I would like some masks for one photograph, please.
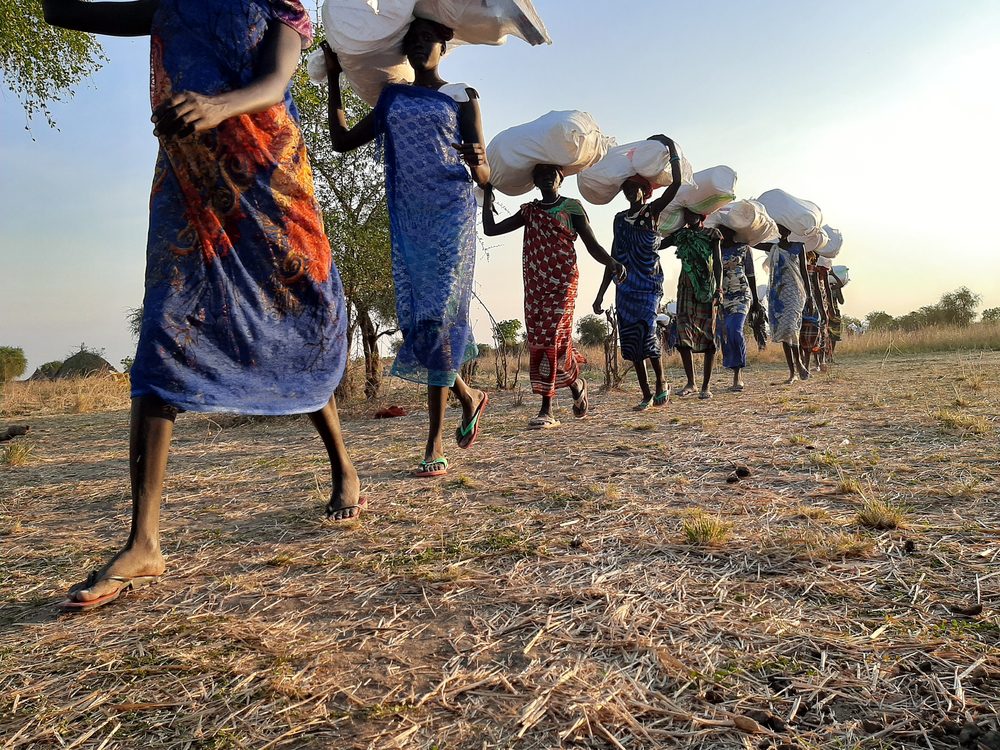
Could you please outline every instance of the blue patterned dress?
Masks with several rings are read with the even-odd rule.
[[[801,274],[799,258],[804,251],[803,243],[789,243],[788,248],[782,248],[778,243],[774,245],[769,256],[770,276],[768,293],[769,323],[771,330],[771,340],[798,347],[806,296],[805,284]]]
[[[346,355],[346,321],[344,297],[314,193],[313,178],[295,107],[288,91],[283,101],[262,112],[234,117],[203,133],[161,139],[151,193],[143,321],[131,378],[133,397],[156,396],[175,407],[193,411],[227,411],[251,414],[285,414],[317,411],[328,402],[343,374]],[[161,0],[154,15],[151,33],[151,98],[154,109],[178,91],[192,91],[212,95],[246,86],[254,79],[262,37],[273,23],[285,23],[310,40],[312,27],[301,4],[292,0]]]
[[[753,274],[753,264],[750,248],[744,244],[722,248],[723,272],[722,286],[723,290],[723,325],[719,327],[719,335],[723,352],[723,367],[731,369],[745,369],[747,353],[744,327],[752,300],[752,294],[747,274]]]
[[[627,277],[616,289],[616,307],[622,356],[625,360],[634,362],[651,358],[660,358],[661,351],[656,322],[657,311],[662,298],[664,277],[658,253],[662,238],[652,227],[652,221],[643,221],[644,211],[632,218],[627,210],[615,215],[612,256],[627,268]]]
[[[405,84],[393,84],[385,87],[376,106],[377,130],[386,165],[386,185],[392,240],[392,257],[398,321],[404,340],[391,372],[402,379],[435,386],[453,386],[463,363],[476,356],[477,350],[469,318],[476,249],[476,205],[470,173],[451,144],[462,141],[459,129],[459,104],[447,93]]]

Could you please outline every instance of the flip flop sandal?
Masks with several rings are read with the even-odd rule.
[[[632,410],[636,412],[641,412],[647,410],[652,403],[653,399],[652,396],[651,398],[645,399],[634,406]]]
[[[529,429],[535,430],[550,429],[560,426],[560,421],[550,415],[545,417],[536,417],[529,421],[528,425]]]
[[[585,379],[581,378],[582,385],[579,397],[573,399],[573,410],[574,416],[578,419],[582,419],[586,417],[589,411],[589,401],[587,387],[587,383]]]
[[[480,418],[484,412],[489,402],[488,395],[483,391],[483,398],[477,407],[468,425],[460,425],[456,430],[456,441],[459,448],[466,449],[472,446],[475,442],[478,436],[480,427]]]
[[[696,391],[692,388],[685,387],[675,394],[679,397],[684,397],[692,394]]]
[[[355,505],[345,506],[335,509],[332,508],[332,503],[328,503],[326,507],[326,516],[334,523],[342,523],[359,520],[361,515],[362,510],[367,509],[367,498],[361,497]],[[356,511],[350,515],[339,518],[332,518],[335,514],[344,512],[347,511]]]
[[[122,585],[114,591],[92,600],[86,601],[76,601],[72,599],[66,599],[58,605],[61,610],[76,612],[91,610],[111,603],[129,590],[137,590],[144,587],[157,580],[160,576],[136,576],[131,578],[118,576],[107,576],[102,579],[97,578],[97,571],[92,571],[88,576],[86,585],[71,589],[71,593],[91,587],[103,580],[120,582]]]
[[[728,389],[729,392],[740,393],[738,392],[743,392],[745,388],[744,386],[730,386]]]
[[[417,469],[413,472],[413,476],[423,478],[427,478],[443,476],[447,474],[448,466],[448,462],[446,458],[442,457],[431,461],[422,460]]]
[[[652,403],[655,406],[662,406],[668,403],[670,395],[670,391],[668,387],[668,389],[657,394],[654,396]]]
[[[706,390],[700,392],[699,397],[700,400],[709,400],[713,398],[712,392]]]

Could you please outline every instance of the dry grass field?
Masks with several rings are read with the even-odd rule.
[[[877,346],[796,387],[780,386],[781,366],[764,361],[747,373],[747,392],[725,393],[727,371],[718,372],[714,400],[675,399],[665,408],[634,414],[635,392],[593,392],[593,417],[576,423],[561,402],[562,428],[536,434],[523,429],[536,406],[530,395],[492,392],[481,441],[468,452],[451,449],[452,472],[441,480],[410,479],[426,427],[418,391],[392,385],[384,400],[414,409],[409,417],[375,421],[368,405],[351,405],[344,424],[370,503],[361,521],[335,526],[322,518],[329,482],[322,450],[305,419],[182,415],[178,421],[163,515],[168,572],[160,583],[88,614],[60,615],[53,606],[67,588],[116,549],[127,529],[126,386],[74,384],[65,392],[8,388],[0,407],[3,423],[30,423],[33,431],[0,451],[0,747],[7,748],[675,748],[998,748],[1000,740],[1000,353],[911,353],[896,345]],[[752,475],[726,482],[740,464]]]

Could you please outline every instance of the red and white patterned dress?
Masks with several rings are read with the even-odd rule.
[[[524,308],[530,359],[530,376],[533,393],[544,396],[554,396],[557,388],[569,387],[579,378],[580,364],[586,361],[573,346],[573,321],[579,278],[575,243],[577,235],[572,223],[572,215],[586,216],[583,206],[576,199],[566,198],[552,208],[543,208],[536,201],[523,205],[520,210],[525,223],[523,248]]]

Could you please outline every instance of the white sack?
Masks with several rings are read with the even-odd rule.
[[[508,35],[518,36],[531,44],[552,43],[544,26],[530,0],[324,0],[321,12],[327,40],[338,55],[348,83],[368,104],[375,106],[382,89],[387,83],[411,83],[415,74],[402,52],[402,40],[415,16],[441,22],[455,31],[455,38],[448,47],[464,43],[498,45],[504,43]],[[323,84],[327,80],[322,50],[318,48],[307,57],[307,70],[312,81]]]
[[[612,147],[602,160],[579,175],[577,181],[582,196],[591,203],[602,205],[610,202],[619,192],[623,182],[636,174],[648,180],[656,187],[669,185],[672,181],[669,149],[659,141],[646,140]],[[693,183],[691,166],[677,146],[678,154],[681,158],[681,184]]]
[[[833,262],[831,258],[822,256],[817,257],[816,264],[817,267],[825,268],[832,271],[833,266]]]
[[[829,226],[825,225],[823,229],[829,240],[822,249],[818,251],[820,255],[831,259],[837,257],[842,249],[843,241],[843,236],[840,231]]]
[[[772,243],[779,239],[777,224],[767,213],[762,204],[753,200],[741,200],[730,203],[706,218],[705,225],[711,227],[727,227],[733,231],[736,241],[752,246],[765,243]]]
[[[491,169],[491,182],[500,191],[511,197],[529,192],[533,189],[532,172],[537,164],[552,164],[560,166],[566,176],[577,174],[601,160],[614,143],[613,139],[603,134],[597,124],[589,113],[572,110],[550,112],[531,122],[509,128],[497,134],[487,147],[487,156]]]
[[[833,273],[841,282],[842,286],[846,286],[849,282],[849,270],[847,266],[841,265],[833,266]]]
[[[818,231],[804,236],[791,235],[789,240],[803,242],[806,253],[822,253],[829,243],[830,239],[828,235],[824,229],[820,228]]]
[[[709,215],[735,199],[735,185],[737,177],[736,172],[728,166],[721,165],[697,172],[693,176],[693,184],[682,186],[675,201],[678,206],[686,208],[703,215]]]
[[[780,189],[775,189],[762,194],[757,200],[765,206],[769,215],[779,224],[790,230],[789,241],[805,243],[807,251],[815,251],[825,245],[829,238],[821,234],[823,221],[822,212],[816,204],[796,197]]]
[[[459,43],[489,45],[503,45],[508,35],[513,35],[532,45],[552,44],[545,26],[530,0],[416,0],[414,15],[433,20],[455,30],[455,39],[450,44]]]

